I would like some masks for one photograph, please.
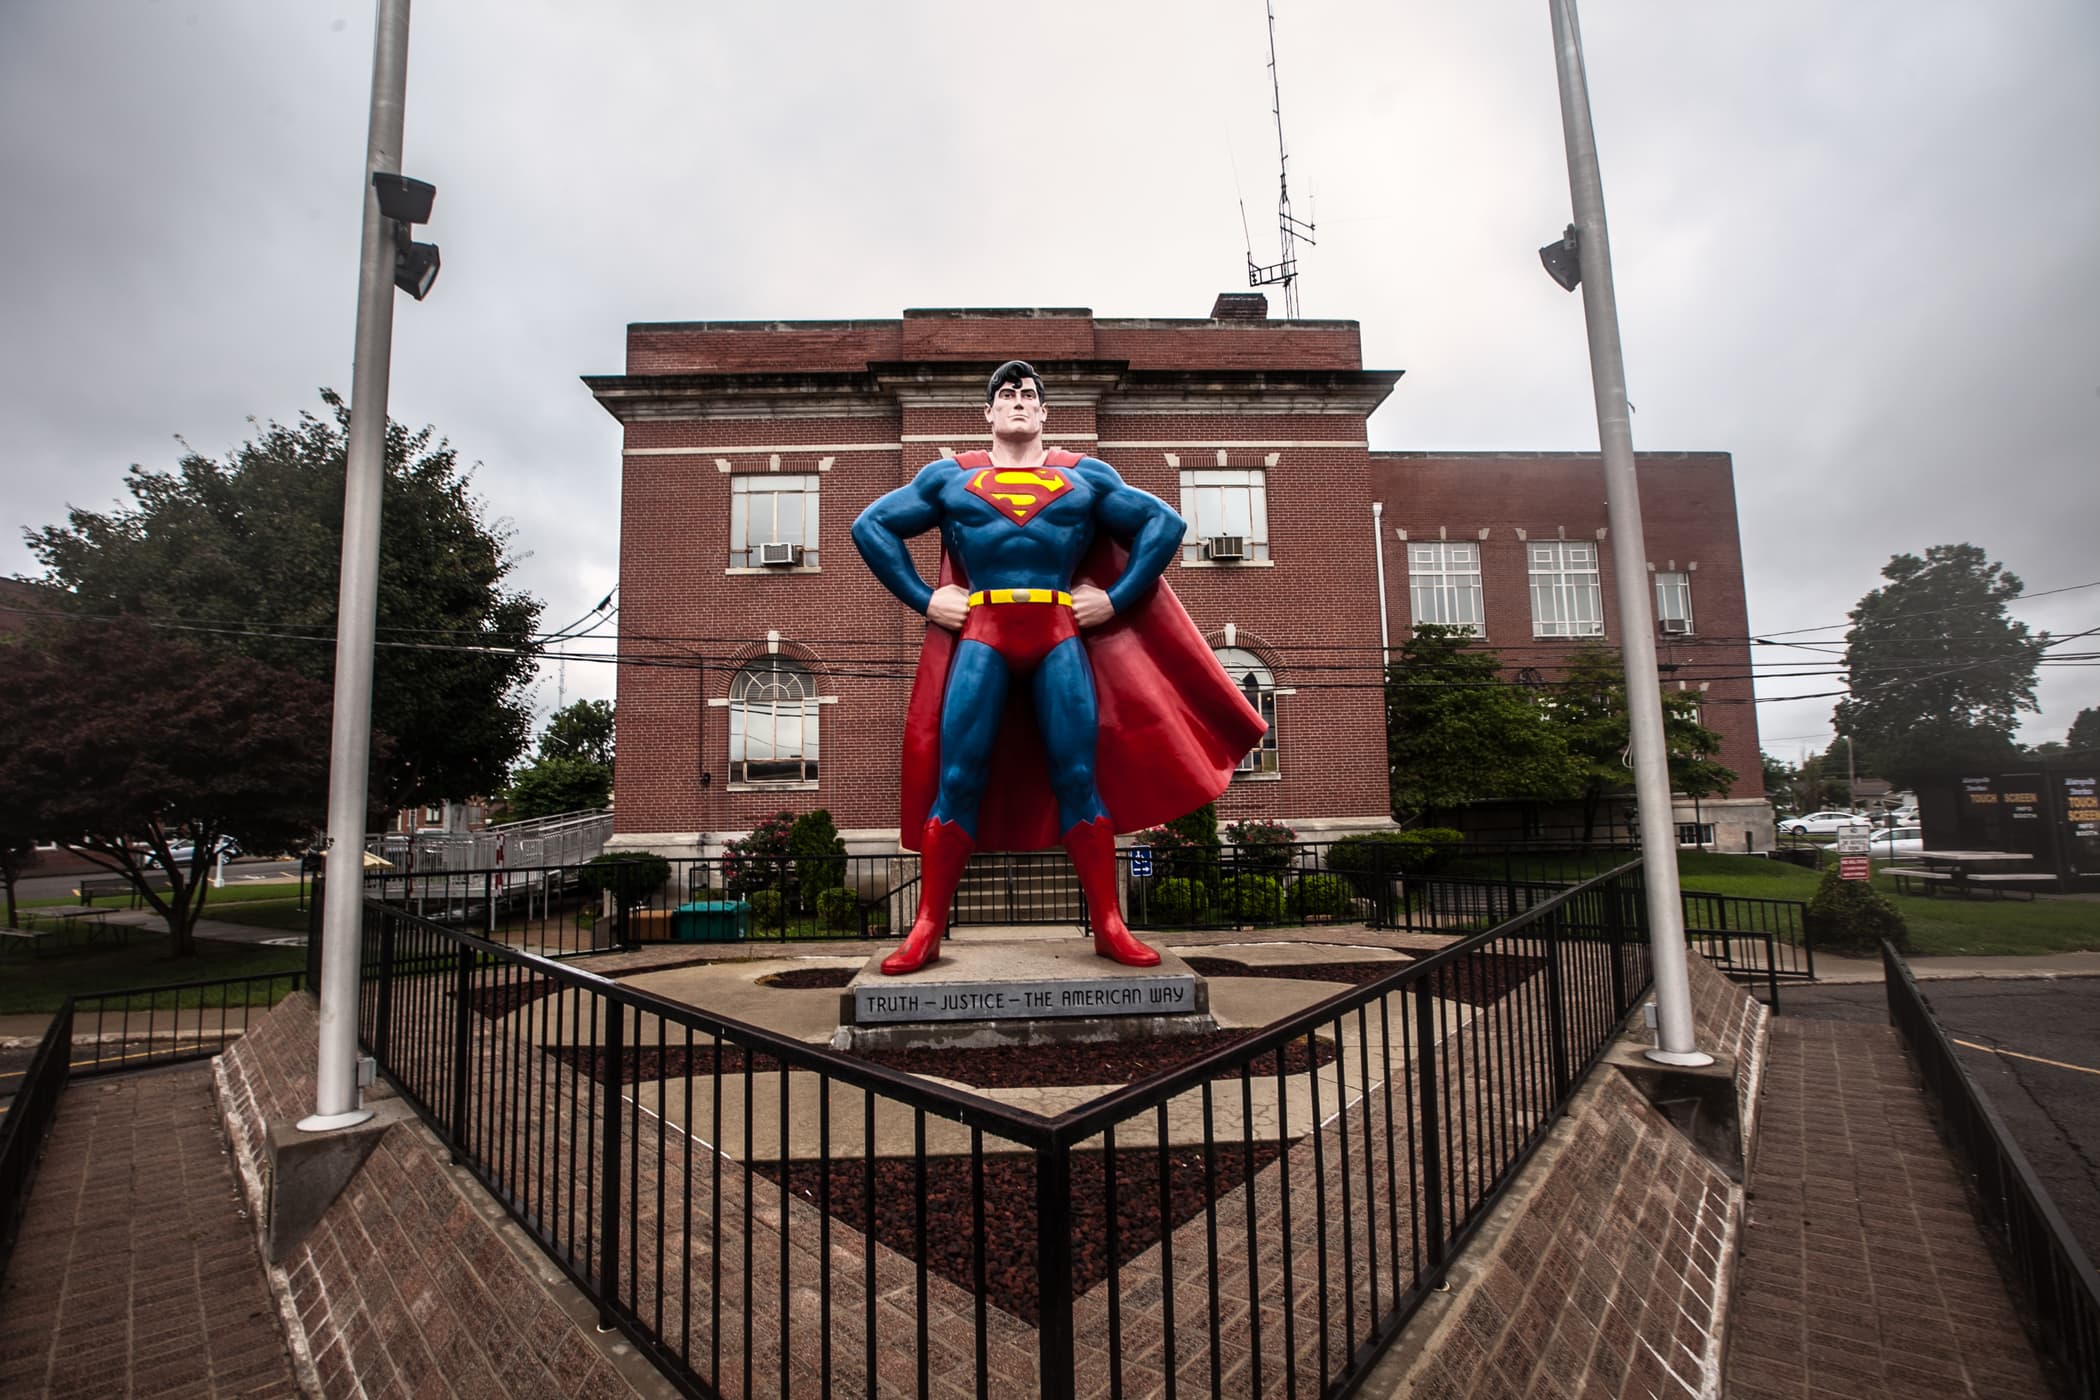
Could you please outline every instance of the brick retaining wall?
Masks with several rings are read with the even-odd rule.
[[[1692,1146],[1618,1071],[1599,1066],[1486,1226],[1452,1267],[1449,1292],[1425,1305],[1360,1393],[1435,1398],[1489,1395],[1572,1397],[1718,1396],[1724,1325],[1744,1200],[1742,1187]],[[1769,1011],[1696,956],[1689,971],[1700,1047],[1734,1057],[1746,1139],[1765,1052]]]
[[[516,1247],[502,1232],[510,1227],[500,1208],[449,1163],[445,1147],[418,1121],[394,1125],[310,1235],[269,1276],[307,1392],[328,1397],[391,1394],[450,1396],[562,1395],[601,1398],[666,1393],[650,1383],[637,1392],[595,1334],[592,1319],[551,1264]],[[254,1025],[218,1062],[221,1108],[254,1216],[263,1219],[269,1124],[301,1118],[313,1105],[316,1004],[302,992]]]

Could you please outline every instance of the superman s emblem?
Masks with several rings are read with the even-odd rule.
[[[1002,515],[1024,526],[1053,501],[1073,488],[1068,475],[1053,469],[1004,469],[987,467],[972,473],[965,488],[992,504]]]

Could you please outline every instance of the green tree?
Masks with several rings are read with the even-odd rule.
[[[221,462],[187,449],[173,472],[131,467],[125,483],[133,504],[105,513],[73,509],[66,524],[24,533],[51,582],[72,592],[83,610],[212,629],[221,642],[270,667],[327,682],[333,674],[348,412],[340,396],[322,391],[329,417],[303,413],[293,425],[270,423]],[[452,448],[430,430],[388,424],[372,724],[391,738],[390,759],[374,769],[374,792],[384,809],[497,791],[530,730],[525,688],[533,670],[532,638],[541,604],[511,586],[506,532],[488,523]]]
[[[577,757],[542,757],[520,770],[505,793],[508,820],[523,820],[602,808],[608,804],[612,790],[612,768]]]
[[[1545,801],[1572,797],[1580,790],[1581,773],[1563,734],[1549,719],[1531,691],[1505,680],[1497,652],[1470,644],[1461,629],[1419,624],[1388,670],[1386,690],[1391,797],[1394,816],[1402,822],[1479,802],[1500,800]]]
[[[2075,753],[2100,751],[2100,707],[2082,709],[2075,718],[2068,731],[2065,742],[2066,748]]]
[[[9,788],[26,806],[11,820],[131,879],[145,901],[166,920],[176,956],[194,954],[193,927],[208,897],[211,866],[222,841],[235,836],[248,850],[287,850],[301,844],[320,823],[326,804],[330,691],[321,682],[269,667],[225,648],[212,652],[166,638],[138,622],[96,620],[47,629],[0,647],[0,728],[10,737]],[[167,871],[167,890],[148,884],[149,858]],[[175,862],[170,847],[180,838],[193,843],[190,859]]]
[[[504,795],[510,819],[521,820],[604,807],[611,800],[613,789],[614,706],[612,702],[583,700],[556,711],[540,738],[535,759],[515,772]]]
[[[1564,677],[1549,688],[1547,710],[1578,765],[1586,841],[1594,831],[1596,817],[1604,797],[1632,787],[1631,734],[1622,664],[1617,651],[1597,644],[1584,644],[1569,654]],[[1699,723],[1697,692],[1665,690],[1661,695],[1665,746],[1672,792],[1696,798],[1726,794],[1737,775],[1709,756],[1720,746],[1720,735]]]
[[[1864,596],[1853,610],[1845,661],[1849,697],[1836,706],[1837,732],[1853,737],[1862,763],[1902,787],[1914,787],[1925,775],[1959,769],[1994,768],[2016,758],[2013,736],[2020,712],[2036,710],[2034,676],[2049,639],[2008,616],[2007,605],[2022,594],[2022,583],[1973,544],[1930,546],[1923,556],[1896,554],[1881,572],[1887,583]]]
[[[542,758],[577,758],[611,769],[614,763],[615,711],[613,702],[604,700],[579,700],[553,714],[538,742],[538,755]]]
[[[1760,755],[1764,788],[1769,799],[1776,805],[1783,806],[1791,799],[1799,773],[1794,767],[1768,753],[1761,750]]]

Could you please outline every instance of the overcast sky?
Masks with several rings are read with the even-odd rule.
[[[392,413],[449,435],[524,557],[518,576],[557,627],[587,612],[616,582],[619,431],[577,379],[622,369],[624,325],[639,320],[889,317],[923,306],[1087,306],[1106,316],[1197,316],[1245,278],[1241,199],[1258,261],[1274,261],[1276,164],[1261,0],[1155,0],[1002,6],[909,1],[734,5],[703,0],[417,0],[411,45],[404,170],[435,184],[443,273],[429,301],[397,306]],[[2017,615],[2058,635],[2099,625],[2100,417],[2100,9],[2089,0],[1772,0],[1756,6],[1589,0],[1582,11],[1638,447],[1733,453],[1753,628],[1764,636],[1839,623],[1892,553],[1968,540],[2042,592]],[[173,466],[181,438],[211,456],[317,403],[319,385],[348,392],[374,10],[369,0],[4,0],[0,8],[0,573],[36,571],[19,531],[118,502],[127,465]],[[1320,231],[1301,261],[1302,314],[1360,321],[1367,367],[1407,372],[1370,429],[1376,449],[1595,449],[1581,304],[1545,278],[1534,254],[1570,217],[1547,6],[1537,1],[1276,0],[1293,203]],[[1790,760],[1829,741],[1829,699],[1780,702],[1838,682],[1773,673],[1759,682],[1764,747]],[[2100,670],[2046,666],[2026,740],[2059,739],[2080,707],[2100,704]],[[576,663],[544,673],[538,704],[613,694],[610,667]]]

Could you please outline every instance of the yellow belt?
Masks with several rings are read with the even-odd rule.
[[[1068,592],[1039,588],[1008,588],[976,591],[968,594],[967,605],[972,608],[988,603],[998,604],[1013,603],[1054,603],[1069,607],[1073,605],[1073,598]]]

